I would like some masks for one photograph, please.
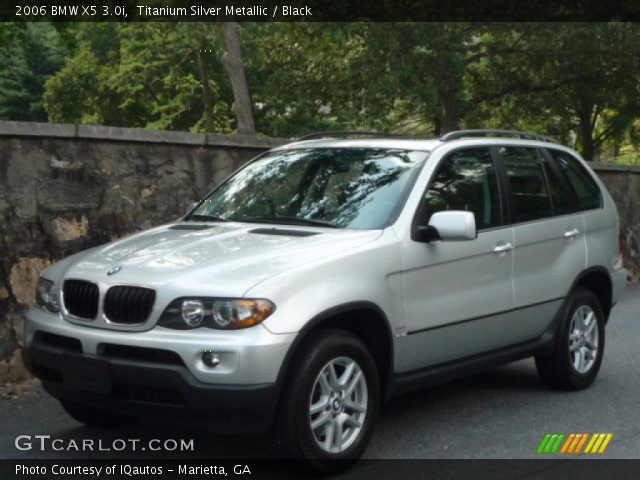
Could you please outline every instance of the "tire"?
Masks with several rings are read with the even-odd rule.
[[[135,418],[109,412],[86,405],[77,403],[73,401],[65,399],[59,399],[64,410],[75,420],[88,426],[103,429],[108,429],[133,424],[137,422]]]
[[[295,466],[318,473],[326,474],[339,472],[347,468],[363,454],[370,440],[380,404],[380,385],[377,367],[371,354],[359,338],[348,332],[336,329],[327,329],[314,334],[301,345],[292,363],[292,369],[288,374],[282,400],[279,407],[276,433],[281,452],[287,458],[302,461],[294,462]],[[331,368],[337,374],[331,382]],[[339,386],[340,395],[336,395],[335,386]],[[318,412],[311,413],[312,403]],[[320,425],[312,430],[312,422]],[[342,435],[337,435],[341,427]],[[347,387],[340,386],[343,382]],[[321,377],[329,381],[324,382]]]
[[[552,355],[546,356],[537,356],[535,360],[538,372],[544,384],[554,389],[571,390],[579,390],[588,387],[595,379],[600,368],[604,352],[605,340],[604,316],[602,308],[595,294],[590,290],[579,286],[571,295],[563,310],[555,345]],[[583,324],[581,318],[585,319]],[[595,355],[593,349],[595,345]]]

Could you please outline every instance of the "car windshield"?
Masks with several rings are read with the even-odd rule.
[[[187,218],[195,220],[228,221],[310,225],[355,229],[379,229],[386,225],[399,203],[428,152],[382,149],[348,148],[335,149],[299,149],[274,151],[260,157],[216,188]]]

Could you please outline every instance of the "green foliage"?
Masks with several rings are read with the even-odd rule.
[[[76,35],[78,45],[75,54],[68,59],[65,65],[47,84],[45,103],[50,121],[63,122],[96,123],[120,126],[183,130],[203,130],[203,118],[202,81],[198,57],[199,50],[206,50],[205,56],[220,59],[221,46],[215,25],[152,23],[110,24],[90,23],[83,25]],[[230,131],[232,116],[229,105],[220,93],[224,75],[220,65],[214,62],[210,67],[208,84],[215,97],[215,126],[218,131]]]
[[[42,99],[45,81],[63,65],[62,50],[59,41],[59,35],[51,25],[44,23],[20,24],[0,23],[0,118],[5,119],[17,120],[46,121],[47,117],[42,104]]]
[[[589,160],[640,145],[637,123],[640,113],[640,91],[638,84],[640,69],[640,25],[631,23],[482,24],[461,22],[457,23],[244,23],[239,25],[246,71],[253,101],[256,126],[260,133],[275,136],[296,136],[319,130],[369,129],[404,132],[419,135],[437,135],[456,128],[510,128],[540,131],[577,146]],[[210,23],[113,23],[4,24],[0,25],[0,118],[91,123],[161,129],[231,132],[235,129],[232,88],[222,63],[225,51],[218,24]]]

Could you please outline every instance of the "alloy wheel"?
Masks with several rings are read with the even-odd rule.
[[[569,335],[569,350],[572,364],[574,369],[581,374],[585,374],[594,366],[598,353],[598,346],[599,334],[597,325],[598,321],[594,311],[589,305],[581,305],[575,311],[571,320]]]
[[[328,362],[320,372],[314,383],[309,404],[309,417],[310,427],[317,445],[325,452],[334,454],[343,452],[351,446],[356,441],[362,430],[367,412],[368,396],[368,390],[365,376],[359,364],[350,357],[337,357]]]

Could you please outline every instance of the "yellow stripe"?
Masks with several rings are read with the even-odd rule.
[[[591,437],[590,441],[589,441],[585,450],[585,453],[591,453],[591,449],[596,440],[598,436],[599,435],[594,433]]]
[[[581,450],[588,437],[589,434],[587,433],[583,433],[580,441],[576,448],[575,452],[576,454],[580,453]]]
[[[574,433],[573,433],[569,435],[569,436],[563,445],[563,446],[560,453],[565,453],[567,450],[572,440],[574,439],[575,435]]]
[[[598,449],[600,446],[606,435],[604,434],[600,434],[599,433],[598,438],[592,448],[591,453],[597,453]]]
[[[610,433],[608,434],[607,434],[604,441],[600,447],[598,453],[603,453],[605,450],[608,444],[612,438],[612,434]]]

